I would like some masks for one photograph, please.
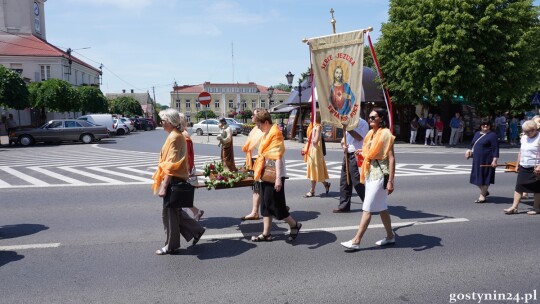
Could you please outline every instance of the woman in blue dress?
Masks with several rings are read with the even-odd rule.
[[[489,193],[488,189],[490,185],[495,183],[495,170],[499,156],[499,148],[497,134],[491,131],[491,122],[487,119],[482,119],[480,123],[480,131],[477,131],[472,140],[469,148],[464,155],[467,159],[472,157],[473,160],[470,177],[470,183],[477,186],[480,190],[480,194],[478,199],[473,202],[478,203],[484,203]]]

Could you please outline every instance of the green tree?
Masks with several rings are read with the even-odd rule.
[[[198,112],[197,111],[196,117],[198,121],[202,119],[211,118],[216,118],[217,116],[215,112],[211,110],[202,110]],[[204,114],[207,113],[206,115]]]
[[[138,116],[143,116],[142,108],[138,101],[132,97],[126,96],[122,96],[116,98],[111,101],[110,110],[112,113],[119,114],[130,117],[137,115]]]
[[[540,59],[540,43],[539,9],[529,0],[390,0],[389,19],[382,27],[382,35],[376,46],[387,86],[398,104],[416,104],[425,99],[428,103],[435,104],[439,98],[448,110],[453,97],[462,96],[473,104],[482,115],[490,111],[508,109],[512,106],[522,106],[530,101],[523,97],[531,94],[539,83]]]
[[[81,86],[77,88],[78,96],[80,103],[80,110],[84,115],[86,112],[95,113],[108,113],[109,111],[107,98],[103,94],[100,89],[92,86]]]
[[[37,108],[46,108],[51,111],[58,112],[75,112],[79,110],[80,106],[75,89],[66,81],[58,79],[49,79],[44,81],[38,86],[33,87],[32,90],[33,106]]]
[[[16,72],[9,70],[2,65],[0,65],[0,105],[3,105],[9,108],[17,109],[18,110],[26,108],[30,106],[29,93],[26,85],[23,79]]]

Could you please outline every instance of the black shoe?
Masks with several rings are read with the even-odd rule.
[[[204,233],[205,233],[205,229],[203,229],[198,235],[193,238],[193,240],[192,245],[196,245],[199,241]]]
[[[346,213],[350,212],[350,209],[343,209],[335,208],[337,209],[333,209],[333,213]]]

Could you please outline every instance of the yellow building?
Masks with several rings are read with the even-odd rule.
[[[275,88],[271,97],[269,97],[269,88],[252,82],[246,83],[214,83],[207,82],[197,85],[174,85],[171,95],[171,101],[170,106],[185,114],[188,122],[197,122],[196,116],[198,112],[207,108],[212,111],[219,117],[232,117],[246,110],[252,110],[256,108],[264,108],[269,109],[287,100],[290,93]],[[210,93],[212,98],[210,105],[206,106],[201,105],[198,101],[198,95],[204,91]]]

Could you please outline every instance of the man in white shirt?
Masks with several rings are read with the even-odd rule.
[[[343,159],[340,183],[340,199],[338,208],[332,210],[335,213],[342,213],[349,212],[351,203],[352,190],[353,186],[362,201],[364,200],[365,193],[365,189],[364,185],[360,183],[360,175],[355,154],[355,151],[362,148],[364,138],[367,134],[369,130],[369,125],[364,119],[360,118],[358,125],[354,130],[348,131],[346,133],[346,138],[347,144],[346,146],[343,138],[341,144],[345,154]],[[348,162],[349,170],[349,184],[347,184],[346,162]]]

